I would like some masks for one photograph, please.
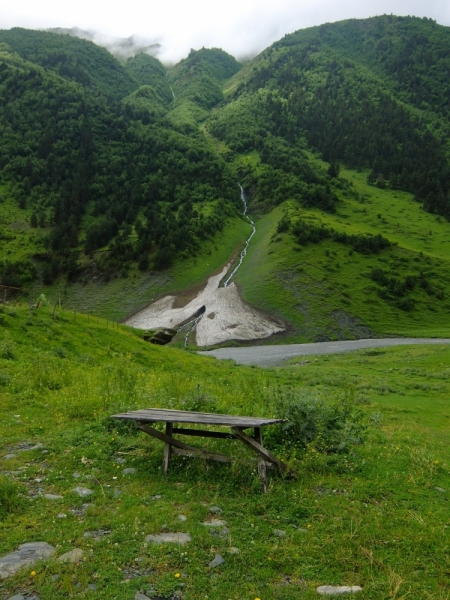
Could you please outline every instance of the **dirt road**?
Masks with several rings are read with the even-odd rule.
[[[347,341],[340,341],[300,344],[253,346],[234,348],[225,348],[209,351],[203,351],[198,353],[208,356],[213,356],[219,359],[233,359],[237,364],[254,365],[265,367],[283,365],[286,360],[299,356],[342,353],[360,349],[379,348],[390,346],[421,344],[450,344],[450,339],[422,338],[387,338],[385,339],[367,339]]]

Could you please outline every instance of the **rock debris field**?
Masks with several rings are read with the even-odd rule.
[[[149,329],[166,328],[177,329],[179,325],[188,321],[194,317],[202,307],[206,307],[203,315],[196,328],[196,344],[201,347],[208,346],[232,340],[245,340],[262,339],[284,330],[283,324],[277,320],[258,311],[243,301],[240,296],[236,285],[232,282],[226,287],[219,287],[231,265],[227,265],[220,273],[209,278],[205,288],[197,294],[195,298],[182,307],[174,308],[176,296],[166,296],[155,302],[126,321],[127,325],[140,329]]]
[[[75,547],[61,554],[58,548],[43,540],[31,540],[22,544],[0,557],[0,594],[1,596],[1,581],[15,576],[25,569],[39,568],[39,563],[53,561],[68,568],[88,559],[84,549]],[[73,516],[82,519],[89,508],[94,505],[98,489],[92,489],[78,485],[67,491],[65,495],[49,493],[45,488],[45,477],[34,479],[29,485],[29,495],[31,499],[40,497],[55,505],[55,517],[59,519],[67,519],[68,513],[59,512],[62,501],[78,498],[88,498],[89,502],[80,507],[66,509]],[[170,531],[168,526],[162,525],[162,531],[149,534],[144,537],[145,545],[179,545],[185,547],[188,555],[190,545],[195,545],[195,537],[186,532]],[[212,538],[230,540],[232,533],[219,506],[209,506],[203,521],[197,525],[207,528]],[[19,453],[29,450],[36,450],[45,455],[47,451],[43,445],[23,442],[15,445],[11,452],[0,458],[0,473],[4,476],[19,480],[25,481],[24,473],[30,463],[26,463],[25,468],[7,471],[8,462],[17,457]],[[124,582],[149,575],[153,571],[143,564],[144,557],[137,557],[132,565],[123,569]],[[344,585],[336,586],[322,585],[316,588],[317,594],[335,596],[352,595],[362,590],[360,586]],[[211,570],[218,569],[225,565],[232,555],[240,555],[240,548],[228,544],[224,557],[216,552],[205,566]],[[46,600],[33,591],[19,589],[10,597],[0,596],[7,600]],[[110,528],[84,532],[83,537],[91,540],[95,543],[101,543],[113,533]],[[160,600],[174,600],[183,598],[184,579],[186,575],[182,572],[176,576],[180,579],[177,590],[169,597]],[[149,600],[155,597],[153,593],[143,589],[134,594],[134,600]],[[306,582],[286,577],[282,585],[293,585],[303,588],[307,586]],[[280,529],[273,529],[271,537],[283,539],[290,533]],[[101,579],[86,585],[87,590],[94,591],[101,589]],[[135,468],[122,468],[122,477],[132,477],[137,473]],[[148,502],[157,503],[163,500],[163,496],[159,494],[150,497]],[[185,515],[179,514],[176,521],[189,524],[190,519]],[[73,479],[78,481],[82,477],[80,473],[74,472]],[[110,490],[116,498],[120,493],[120,489]],[[306,529],[294,527],[299,534],[306,533]],[[115,462],[122,465],[125,459],[118,457]],[[57,580],[62,574],[54,574],[51,579]]]

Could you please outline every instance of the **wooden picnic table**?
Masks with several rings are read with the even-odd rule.
[[[239,440],[254,451],[258,458],[258,472],[264,493],[268,492],[266,467],[276,467],[298,478],[298,474],[270,452],[263,446],[262,427],[285,421],[281,419],[272,419],[199,412],[151,408],[114,415],[110,418],[133,420],[139,429],[165,443],[163,462],[163,473],[167,475],[171,454],[203,458],[226,463],[232,461],[231,457],[224,454],[200,449],[189,445],[174,437],[174,434],[189,436],[207,437]],[[226,427],[230,428],[230,433],[215,430],[180,427],[174,425],[181,424]],[[151,426],[148,423],[157,423],[165,422],[165,434]],[[251,428],[254,430],[254,436],[250,435],[244,431]]]

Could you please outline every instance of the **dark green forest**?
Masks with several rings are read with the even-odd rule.
[[[239,204],[239,193],[235,179],[225,161],[213,151],[198,129],[183,132],[173,127],[166,116],[173,100],[164,67],[155,59],[142,55],[132,58],[124,68],[104,50],[91,43],[65,36],[22,30],[0,32],[0,123],[1,133],[0,162],[1,176],[10,186],[19,206],[32,208],[31,226],[45,228],[44,250],[38,258],[45,263],[43,270],[44,281],[49,283],[62,272],[73,280],[80,271],[80,255],[93,256],[98,249],[108,246],[108,252],[95,256],[97,267],[107,276],[119,273],[125,276],[130,263],[138,261],[141,269],[168,267],[175,256],[195,254],[202,241],[223,228],[228,216],[235,214]],[[2,267],[2,282],[7,285],[20,285],[24,280],[22,263],[15,268],[7,260]],[[203,97],[196,81],[193,100],[201,104],[209,104],[209,91]],[[220,51],[212,51],[214,69],[220,61]]]
[[[133,264],[142,270],[167,268],[178,258],[195,255],[204,240],[213,238],[240,211],[239,180],[263,211],[294,198],[304,207],[315,207],[334,214],[340,189],[353,194],[347,182],[339,177],[339,164],[358,169],[369,169],[368,184],[378,187],[410,191],[426,210],[450,219],[450,30],[429,19],[385,16],[362,20],[351,20],[307,29],[288,35],[260,54],[243,69],[233,57],[218,48],[194,50],[178,64],[168,69],[155,58],[142,53],[121,64],[104,49],[90,42],[65,35],[14,28],[0,33],[0,177],[21,209],[29,211],[30,226],[43,232],[40,251],[24,260],[4,259],[0,266],[1,284],[18,286],[38,276],[48,283],[62,276],[74,281],[89,263],[106,279],[126,275]],[[334,235],[331,231],[313,232],[299,226],[292,232],[302,244]],[[311,151],[331,165],[328,170],[320,168],[309,159]],[[238,157],[254,153],[258,162],[241,162]],[[357,240],[337,240],[356,248]],[[225,145],[220,151],[210,138]]]
[[[311,148],[319,151],[325,161],[359,169],[370,168],[369,183],[377,186],[410,191],[427,210],[450,218],[449,122],[448,115],[450,99],[450,30],[428,19],[385,16],[364,20],[353,20],[311,28],[286,36],[255,59],[243,78],[238,79],[222,110],[215,115],[211,125],[211,132],[224,141],[236,152],[259,151],[263,165],[261,182],[266,194],[266,179],[273,180],[273,199],[280,202],[288,189],[308,206],[308,194],[303,189],[306,167],[298,172],[302,149]],[[282,153],[298,156],[297,173],[277,158]]]

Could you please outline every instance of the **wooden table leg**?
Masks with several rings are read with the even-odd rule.
[[[171,449],[171,444],[166,442],[165,445],[164,449],[163,466],[163,475],[167,475],[172,448]],[[168,437],[172,437],[173,425],[173,423],[167,421],[166,426],[166,430],[165,432]]]
[[[258,474],[261,482],[263,494],[267,493],[268,489],[267,475],[266,470],[266,463],[264,457],[260,454],[258,454]],[[262,446],[263,446],[262,431],[260,427],[254,427],[254,437],[256,442]]]

